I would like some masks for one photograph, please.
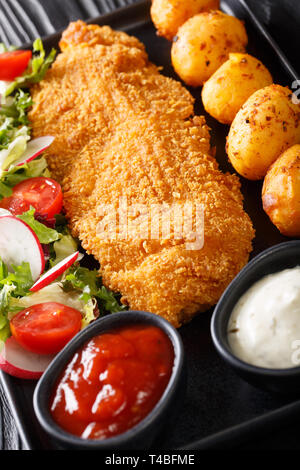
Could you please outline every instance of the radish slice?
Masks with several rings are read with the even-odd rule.
[[[18,160],[12,163],[16,166],[20,166],[31,161],[36,158],[51,145],[54,140],[54,136],[44,136],[32,140],[27,143],[27,147],[26,150]]]
[[[53,267],[49,270],[42,276],[40,278],[31,288],[30,291],[31,291],[35,292],[48,285],[56,279],[64,272],[78,259],[79,253],[78,251],[77,251],[58,263],[58,264]]]
[[[16,377],[26,379],[37,379],[41,376],[55,356],[56,355],[39,355],[26,350],[17,342],[15,338],[11,336],[11,337],[7,339],[0,354],[0,369],[9,374]]]
[[[0,217],[5,216],[12,215],[10,211],[6,210],[7,209],[0,208]]]
[[[45,262],[43,250],[38,238],[32,229],[24,222],[16,217],[7,215],[7,216],[0,217],[0,257],[7,266],[9,270],[12,270],[12,265],[20,265],[24,262],[28,262],[30,266],[33,281],[36,281],[45,269]]]

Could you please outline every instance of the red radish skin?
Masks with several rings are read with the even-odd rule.
[[[56,279],[72,265],[77,259],[79,255],[78,251],[73,254],[72,254],[63,260],[47,272],[30,288],[30,291],[35,292],[39,290],[48,285]]]
[[[0,354],[0,369],[8,374],[18,378],[35,380],[39,379],[55,356],[56,355],[39,355],[26,350],[16,341],[14,337],[9,337],[6,341]]]
[[[30,162],[36,158],[42,153],[52,144],[54,140],[54,136],[44,136],[32,140],[28,142],[26,151],[24,153],[18,161],[13,163],[16,166],[21,166],[25,164]]]
[[[7,264],[10,270],[12,264],[17,266],[27,261],[30,265],[33,281],[36,281],[43,272],[45,268],[45,259],[42,247],[36,234],[25,222],[11,215],[0,217],[0,257],[5,264]],[[20,249],[20,244],[23,243],[24,247],[21,251]]]

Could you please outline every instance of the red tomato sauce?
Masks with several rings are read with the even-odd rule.
[[[88,439],[105,439],[120,434],[131,428],[142,420],[154,407],[162,395],[169,381],[172,371],[174,360],[174,351],[171,341],[161,329],[148,325],[134,325],[113,330],[107,333],[96,336],[83,346],[73,357],[63,372],[54,389],[50,402],[50,409],[53,419],[65,430],[72,434]]]

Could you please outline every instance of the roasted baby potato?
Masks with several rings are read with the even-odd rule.
[[[294,145],[283,153],[274,163],[269,170],[265,178],[262,193],[263,207],[265,211],[281,233],[287,236],[297,237],[300,236],[300,145]]]
[[[171,40],[173,39],[177,32],[179,27],[187,20],[196,14],[211,10],[215,10],[219,8],[220,0],[152,0],[151,13],[151,17],[159,35]]]
[[[229,58],[209,79],[203,86],[202,95],[202,100],[206,111],[212,116],[220,122],[226,124],[231,124],[234,118],[241,107],[254,92],[273,83],[272,77],[267,68],[257,59],[247,54],[237,53],[230,53]]]
[[[244,52],[248,41],[246,31],[242,22],[235,17],[227,15],[220,11],[211,11],[196,15],[185,22],[179,29],[176,36],[173,40],[171,52],[172,62],[176,72],[186,84],[193,86],[200,86],[211,77],[214,72],[227,60],[230,52]]]
[[[237,114],[232,123],[228,137],[226,147],[229,158],[233,166],[239,174],[250,180],[258,180],[264,178],[270,166],[281,154],[285,150],[296,143],[300,143],[300,105],[297,105],[292,102],[292,93],[288,87],[284,87],[272,84],[255,92],[246,102]]]

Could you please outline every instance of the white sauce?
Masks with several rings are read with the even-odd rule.
[[[288,368],[300,366],[300,266],[266,276],[252,286],[240,299],[233,310],[228,326],[228,340],[233,353],[243,361],[257,366],[269,368]]]

